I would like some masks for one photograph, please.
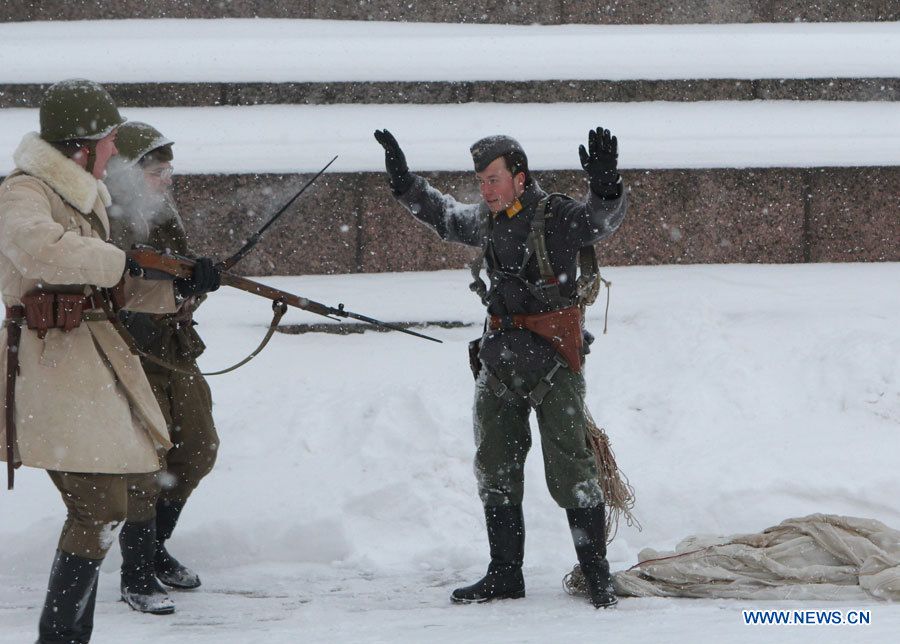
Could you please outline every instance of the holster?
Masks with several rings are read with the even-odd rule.
[[[573,306],[545,313],[511,315],[511,321],[502,319],[498,316],[491,316],[489,323],[490,329],[495,330],[502,328],[505,320],[507,326],[528,330],[547,340],[565,361],[571,370],[576,373],[580,373],[584,346],[584,337],[582,327],[582,315],[580,310],[577,306]]]
[[[5,443],[7,466],[8,489],[14,489],[14,470],[19,464],[15,459],[16,434],[15,411],[15,388],[16,380],[19,370],[19,347],[21,332],[21,323],[25,313],[24,307],[20,306],[6,307],[6,322],[5,326],[7,331],[6,356],[6,383],[5,416],[6,438]]]
[[[481,337],[468,343],[469,365],[475,379],[477,379],[482,367],[482,363],[479,357],[481,342]]]

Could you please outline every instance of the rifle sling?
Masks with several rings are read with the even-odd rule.
[[[19,346],[21,334],[21,326],[24,322],[25,311],[23,306],[6,307],[6,316],[5,325],[7,332],[6,355],[6,387],[5,410],[5,442],[7,466],[7,481],[8,489],[12,490],[14,486],[14,472],[17,465],[15,461],[16,430],[15,415],[15,387],[17,376],[19,372]]]
[[[211,372],[201,372],[197,370],[183,368],[141,350],[128,330],[113,310],[108,295],[108,289],[102,289],[102,295],[98,298],[109,322],[112,323],[131,353],[166,369],[182,374],[206,376],[221,375],[233,371],[246,364],[260,353],[267,345],[288,308],[286,304],[277,300],[272,302],[273,317],[268,329],[262,341],[246,358],[227,368]]]
[[[242,360],[234,365],[228,368],[212,372],[201,373],[201,375],[206,376],[221,375],[237,369],[247,363],[259,354],[268,343],[275,331],[281,319],[286,312],[288,308],[284,302],[278,301],[273,301],[272,305],[273,311],[273,318],[263,339],[254,351]]]

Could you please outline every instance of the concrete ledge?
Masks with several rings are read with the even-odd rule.
[[[632,204],[622,229],[599,249],[603,265],[706,263],[793,263],[811,261],[900,261],[900,167],[864,168],[625,171]],[[238,267],[245,274],[305,274],[431,270],[464,267],[473,255],[472,249],[443,242],[429,229],[416,221],[391,198],[382,173],[326,174]],[[309,175],[190,175],[177,178],[178,203],[196,251],[220,257],[235,251],[306,179]],[[477,201],[478,191],[469,173],[440,172],[425,175],[436,187],[464,201]],[[543,187],[580,196],[586,187],[581,171],[535,173]]]
[[[40,2],[8,2],[0,4],[0,21],[61,20],[87,20],[133,18],[298,18],[513,24],[557,24],[576,23],[599,24],[687,24],[700,23],[896,21],[900,19],[900,7],[895,0],[718,0],[684,0],[676,3],[669,0],[610,0],[600,3],[590,0],[476,0],[468,3],[438,2],[399,3],[394,0],[359,0],[338,3],[326,0],[228,0],[217,2],[186,2],[182,0],[157,0],[149,4],[141,0],[118,0],[113,3],[99,3],[94,0],[44,0]]]
[[[473,102],[492,103],[556,103],[673,101],[680,102],[722,100],[761,100],[900,101],[900,78],[869,78],[865,79],[784,79],[745,80],[733,79],[665,81],[573,81],[495,82],[396,82],[278,83],[110,83],[105,85],[121,107],[192,107],[226,105],[239,106],[270,104],[456,104]],[[37,108],[48,84],[0,84],[0,108]]]

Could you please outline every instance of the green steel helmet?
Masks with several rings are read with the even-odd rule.
[[[155,128],[146,123],[135,121],[131,121],[121,126],[118,130],[116,140],[116,146],[118,150],[118,157],[128,165],[133,165],[137,163],[146,155],[161,148],[168,148],[167,160],[171,160],[171,147],[174,143]]]
[[[71,79],[59,82],[48,88],[43,97],[40,107],[40,116],[41,138],[49,142],[59,142],[78,139],[100,140],[116,128],[127,120],[121,116],[114,101],[108,92],[98,83],[82,79]]]

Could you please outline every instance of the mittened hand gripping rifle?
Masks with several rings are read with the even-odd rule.
[[[244,277],[222,271],[220,275],[222,284],[271,300],[275,314],[266,339],[245,361],[229,369],[205,375],[214,375],[237,368],[259,353],[289,306],[311,312],[335,320],[350,318],[375,326],[397,331],[441,344],[441,340],[363,315],[347,311],[342,303],[336,308],[262,284]],[[168,253],[161,253],[151,248],[139,247],[126,252],[127,257],[139,265],[146,279],[172,279],[191,277],[195,262],[191,259]]]

